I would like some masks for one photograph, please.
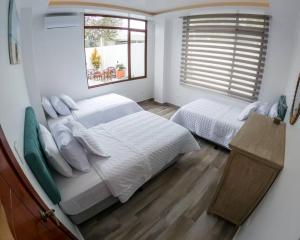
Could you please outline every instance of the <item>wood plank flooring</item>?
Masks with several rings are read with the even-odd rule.
[[[233,238],[237,228],[229,223],[212,215],[208,215],[206,212],[223,170],[229,152],[221,149],[217,150],[213,144],[199,138],[196,138],[201,147],[201,151],[187,154],[179,158],[178,162],[150,181],[127,202],[124,204],[116,204],[93,218],[80,225],[80,229],[85,238],[89,240],[155,240],[180,240],[184,239],[189,240],[228,240]],[[169,119],[177,109],[175,106],[157,104],[152,101],[145,101],[140,104],[144,109]]]

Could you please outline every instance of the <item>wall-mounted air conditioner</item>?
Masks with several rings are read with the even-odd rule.
[[[48,29],[63,28],[78,27],[80,26],[81,18],[79,14],[69,13],[60,13],[58,14],[49,14],[45,16],[45,28]]]

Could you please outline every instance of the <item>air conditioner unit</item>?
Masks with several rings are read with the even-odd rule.
[[[63,28],[78,27],[80,26],[81,18],[79,14],[69,13],[61,13],[59,14],[49,14],[45,16],[45,28],[48,29]]]

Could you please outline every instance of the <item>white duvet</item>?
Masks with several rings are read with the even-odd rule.
[[[188,130],[172,122],[151,113],[145,111],[141,111],[121,118],[114,121],[91,128],[90,130],[97,134],[99,138],[99,142],[105,152],[109,154],[110,158],[91,157],[90,161],[95,170],[104,181],[114,197],[118,197],[121,202],[126,202],[134,193],[134,192],[175,158],[178,154],[196,151],[200,149],[198,144]]]
[[[84,100],[77,102],[79,109],[72,112],[73,117],[84,125],[88,128],[117,119],[124,116],[143,110],[137,103],[130,99],[117,94],[108,94],[106,95],[100,96]]]
[[[55,124],[60,123],[65,123],[70,120],[74,120],[78,121],[88,128],[117,119],[130,114],[144,110],[138,104],[130,99],[126,97],[113,93],[109,94],[100,96],[87,99],[77,102],[78,108],[80,109],[72,111],[72,115],[59,117],[58,119],[48,119],[48,126],[52,129]]]
[[[190,103],[182,107],[171,117],[171,121],[179,124],[188,129],[199,136],[212,141],[228,148],[230,142],[237,133],[244,123],[244,121],[239,121],[238,117],[243,108],[217,102],[205,99],[200,99]]]

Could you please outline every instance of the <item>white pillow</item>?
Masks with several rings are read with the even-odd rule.
[[[58,118],[58,116],[56,112],[48,99],[49,98],[43,97],[42,100],[42,105],[44,110],[48,115],[49,116],[52,118]]]
[[[256,111],[256,113],[261,115],[268,116],[269,110],[270,112],[271,105],[269,103],[265,102],[266,103],[261,103],[258,107]]]
[[[106,153],[104,152],[98,140],[99,136],[96,136],[94,132],[86,128],[81,124],[80,123],[75,121],[72,121],[68,123],[70,125],[72,132],[73,136],[78,140],[86,150],[88,153],[93,154],[97,156],[104,157],[111,157]]]
[[[53,127],[52,131],[54,138],[61,153],[67,162],[74,168],[80,171],[85,172],[89,172],[90,170],[90,164],[88,160],[87,155],[80,143],[74,138],[69,128],[62,124],[57,124]]]
[[[253,103],[252,103],[246,106],[243,110],[238,117],[238,120],[242,121],[247,120],[251,113],[255,112],[258,107],[260,104],[260,102],[258,101]]]
[[[269,113],[269,117],[274,118],[278,117],[278,105],[280,104],[276,103],[274,104],[273,104],[271,108]]]
[[[78,110],[79,108],[77,104],[70,96],[66,95],[61,95],[60,98],[71,110]]]
[[[48,162],[50,166],[52,166],[57,172],[66,177],[72,177],[72,170],[68,163],[64,160],[59,151],[51,134],[46,127],[40,124],[39,127],[39,139],[43,150],[46,156]]]
[[[50,101],[53,107],[56,111],[57,113],[61,115],[66,116],[71,114],[71,112],[67,105],[59,98],[56,96],[51,96],[50,99]]]

